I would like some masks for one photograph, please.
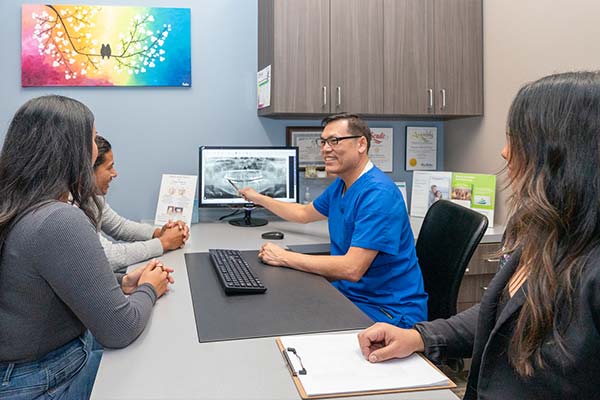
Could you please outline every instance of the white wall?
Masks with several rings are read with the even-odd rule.
[[[454,171],[496,173],[505,165],[499,154],[504,145],[506,118],[511,101],[522,84],[552,73],[575,70],[589,70],[600,69],[600,0],[489,0],[484,2],[483,12],[484,28],[484,117],[450,121],[446,123],[444,148],[445,168]],[[506,201],[509,190],[498,193],[495,219],[498,224],[504,224],[507,216]],[[498,185],[500,190],[502,183],[500,178]]]

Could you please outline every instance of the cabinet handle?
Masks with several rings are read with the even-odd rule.
[[[487,291],[488,289],[488,287],[486,286],[481,286],[481,288],[483,291]]]
[[[442,96],[442,104],[440,108],[442,111],[446,106],[446,91],[445,89],[441,89],[440,92]]]
[[[428,95],[428,109],[431,110],[433,109],[433,89],[427,89]]]
[[[486,262],[491,263],[499,263],[500,261],[500,259],[498,258],[489,258],[485,260]]]
[[[341,88],[339,85],[337,88],[336,86],[337,96],[337,106],[341,106]]]
[[[323,86],[322,89],[323,98],[322,105],[325,106],[327,105],[327,86]]]
[[[467,267],[465,270],[465,273],[469,273],[470,272],[470,268]]]

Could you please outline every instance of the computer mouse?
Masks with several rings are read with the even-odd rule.
[[[284,238],[284,233],[277,231],[269,231],[271,232],[266,232],[261,235],[263,239],[280,240]]]

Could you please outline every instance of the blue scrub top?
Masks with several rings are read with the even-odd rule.
[[[427,319],[427,295],[424,290],[423,279],[416,255],[413,236],[403,197],[394,183],[376,166],[365,173],[344,193],[345,183],[338,177],[313,203],[316,210],[327,217],[331,244],[331,255],[345,255],[351,246],[379,251],[368,270],[358,282],[340,280],[332,282],[334,286],[370,317],[375,321],[390,323],[397,326],[408,328],[419,322]]]

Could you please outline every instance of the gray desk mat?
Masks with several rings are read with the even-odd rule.
[[[320,243],[318,244],[296,245],[287,245],[288,249],[292,251],[305,254],[318,255],[330,255],[330,243]]]
[[[219,282],[207,253],[186,253],[185,257],[194,311],[199,342],[208,342],[298,334],[357,329],[365,328],[374,322],[337,290],[323,277],[286,268],[270,267],[259,262],[256,251],[244,251],[241,253],[268,290],[263,294],[226,296]]]

